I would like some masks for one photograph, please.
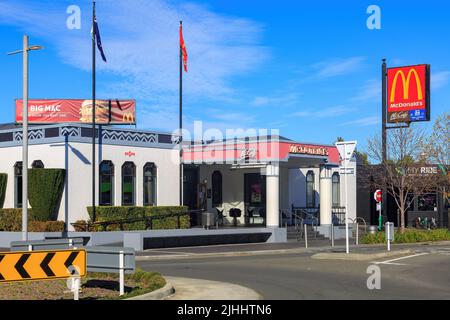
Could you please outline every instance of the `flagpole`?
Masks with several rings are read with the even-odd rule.
[[[184,181],[183,176],[183,152],[182,148],[183,138],[182,131],[183,127],[182,116],[182,88],[183,88],[182,84],[183,74],[182,70],[183,66],[183,55],[181,46],[180,42],[179,52],[180,50],[179,73],[180,73],[179,80],[179,136],[179,148],[180,146],[179,155],[180,159],[179,170],[180,177],[179,194],[179,200],[180,206],[183,206],[183,185]],[[180,31],[182,27],[182,21],[180,21]],[[181,38],[181,32],[180,35]]]
[[[93,10],[92,33],[92,71],[93,69],[92,78],[92,218],[94,223],[96,220],[96,194],[95,190],[96,164],[96,152],[95,148],[96,130],[96,97],[96,53],[95,49],[96,39],[95,20],[96,16],[95,9],[96,3],[97,2],[93,1]]]

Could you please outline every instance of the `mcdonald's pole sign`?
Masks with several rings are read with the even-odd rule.
[[[388,122],[390,123],[426,121],[430,121],[430,65],[423,64],[414,66],[391,68],[387,70],[387,82]]]
[[[0,253],[0,283],[6,282],[59,279],[70,278],[75,270],[78,276],[82,277],[86,276],[86,250],[51,250],[49,251],[11,252]]]

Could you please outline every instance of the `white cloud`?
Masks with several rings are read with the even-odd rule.
[[[324,79],[343,75],[351,73],[358,71],[363,67],[364,57],[352,57],[344,59],[328,59],[321,62],[317,63],[312,66],[315,71],[312,77],[316,79]]]
[[[165,119],[176,119],[176,109],[178,101],[179,57],[179,21],[183,19],[183,31],[188,53],[188,73],[184,73],[184,92],[187,99],[208,99],[223,100],[230,99],[236,90],[231,83],[234,76],[248,73],[255,69],[269,57],[269,49],[259,44],[264,28],[252,20],[218,14],[204,6],[188,3],[175,5],[168,0],[130,0],[126,1],[100,0],[97,3],[97,15],[104,49],[108,60],[106,64],[99,59],[97,65],[99,72],[106,72],[114,75],[115,81],[107,84],[98,82],[98,95],[123,98],[128,97],[137,98],[141,110],[146,113],[158,112]],[[0,3],[0,24],[12,24],[43,38],[56,48],[60,57],[65,63],[86,71],[91,71],[91,40],[90,31],[91,7],[90,2],[84,1],[80,4],[82,11],[82,30],[70,30],[66,28],[67,6],[72,3],[43,0],[37,4],[31,1]],[[159,107],[167,107],[168,113],[159,111]]]
[[[354,111],[354,108],[351,108],[343,106],[335,106],[337,107],[332,107],[316,110],[310,110],[300,111],[292,114],[292,116],[303,117],[322,118],[331,117],[335,117],[345,115],[352,111]]]
[[[297,93],[282,93],[284,94],[279,94],[271,96],[258,96],[253,99],[250,103],[250,105],[258,107],[268,106],[277,107],[281,107],[290,106],[294,105],[298,103],[298,98],[299,94]]]
[[[446,71],[441,71],[443,72],[437,72],[435,73],[431,72],[431,85],[432,89],[439,89],[447,85],[450,79],[450,72]]]
[[[351,100],[356,101],[365,101],[370,100],[381,99],[381,81],[373,79],[368,81],[367,81],[365,85],[362,87],[358,89],[359,93],[353,97],[352,96]]]
[[[381,117],[375,116],[372,116],[363,118],[355,120],[354,120],[340,124],[343,126],[350,126],[348,125],[357,126],[361,126],[359,127],[366,126],[371,126],[376,125],[381,123],[380,118]]]

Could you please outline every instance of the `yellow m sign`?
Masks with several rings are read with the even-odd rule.
[[[134,121],[134,115],[131,113],[125,113],[123,116],[123,122],[128,123],[133,123]]]
[[[405,74],[402,69],[396,72],[398,73],[395,74],[391,90],[390,98],[390,102],[394,104],[395,100],[397,85],[399,79],[397,78],[401,77],[403,88],[403,98],[405,99],[409,99],[409,92],[411,80],[412,75],[414,75],[417,89],[417,98],[420,100],[424,99],[423,98],[423,93],[422,86],[420,80],[420,78],[417,72],[414,68],[411,68],[408,73],[406,77]]]

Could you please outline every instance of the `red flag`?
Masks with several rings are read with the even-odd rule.
[[[188,57],[186,47],[185,45],[183,36],[182,31],[182,27],[180,24],[180,46],[182,54],[183,59],[184,71],[187,72],[187,63]]]

